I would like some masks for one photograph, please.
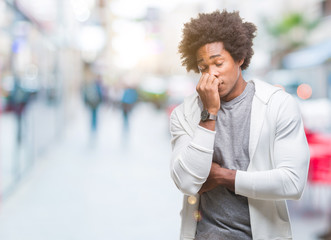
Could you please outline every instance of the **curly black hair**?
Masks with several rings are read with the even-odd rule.
[[[208,14],[200,13],[197,18],[193,19],[184,25],[182,40],[179,45],[179,52],[181,55],[182,65],[185,66],[187,71],[193,70],[194,72],[199,73],[196,56],[198,49],[206,44],[216,42],[223,42],[225,50],[229,52],[233,59],[237,61],[244,59],[241,69],[244,70],[249,66],[251,58],[254,53],[252,48],[253,44],[253,38],[255,37],[256,27],[253,23],[247,22],[243,22],[243,19],[239,16],[239,12],[235,11],[230,13],[225,10],[223,10],[221,14],[219,10]]]

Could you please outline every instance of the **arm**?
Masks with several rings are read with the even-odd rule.
[[[183,117],[181,112],[177,109],[171,114],[170,123],[170,129],[172,137],[172,147],[171,168],[170,166],[171,175],[176,185],[184,194],[193,195],[197,193],[208,177],[212,161],[214,141],[216,132],[207,129],[200,126],[197,127],[192,137],[188,135],[180,123],[179,119]]]
[[[276,136],[274,144],[274,156],[275,168],[271,170],[250,172],[235,170],[231,170],[223,168],[214,162],[211,168],[210,174],[200,190],[200,194],[211,190],[219,185],[226,187],[230,190],[247,197],[258,199],[300,199],[306,182],[309,159],[309,149],[307,143],[299,110],[293,98],[288,98],[286,104],[282,106],[278,115],[277,124]]]
[[[181,123],[185,124],[186,121],[180,109],[176,109],[171,115],[170,127],[172,138],[172,149],[173,147],[171,166],[171,175],[176,185],[184,194],[193,195],[197,193],[207,178],[211,167],[215,135],[215,121],[200,122],[192,137],[185,131],[185,127]],[[211,75],[203,73],[197,86],[197,92],[198,92],[205,109],[208,109],[210,113],[217,114],[220,107],[220,100],[218,92],[218,79]]]
[[[277,115],[275,139],[274,138],[273,158],[274,168],[270,170],[253,172],[237,171],[235,182],[235,189],[236,193],[247,197],[258,199],[271,199],[275,200],[288,199],[299,199],[301,196],[306,182],[309,162],[309,150],[299,109],[294,99],[288,95],[281,104]]]

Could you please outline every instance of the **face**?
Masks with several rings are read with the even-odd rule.
[[[206,73],[213,75],[220,80],[220,84],[218,89],[221,100],[225,101],[229,101],[241,94],[245,87],[246,83],[242,77],[240,65],[241,67],[243,60],[236,62],[232,57],[229,52],[225,50],[222,42],[213,42],[205,45],[199,48],[197,52],[197,61],[198,67],[202,75]]]

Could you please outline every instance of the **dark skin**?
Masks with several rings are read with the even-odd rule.
[[[205,109],[207,109],[209,113],[216,115],[221,107],[221,101],[230,101],[241,94],[244,90],[247,84],[242,75],[241,65],[243,64],[244,60],[236,61],[233,59],[229,52],[225,50],[222,42],[216,42],[207,44],[199,48],[196,55],[198,66],[202,75],[201,76],[196,88]],[[235,184],[236,170],[232,170],[223,168],[218,164],[213,162],[211,168],[209,175],[206,181],[202,186],[199,192],[199,194],[209,191],[220,185],[225,187],[234,192],[235,190]],[[210,130],[215,131],[216,121],[212,120],[204,122],[200,121],[199,125]]]

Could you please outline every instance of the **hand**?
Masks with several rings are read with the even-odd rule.
[[[196,89],[202,101],[204,108],[208,110],[211,114],[217,115],[217,113],[220,108],[221,103],[220,102],[220,98],[218,90],[218,85],[219,87],[220,81],[213,75],[211,75],[207,73],[203,73],[197,85]]]
[[[222,169],[220,165],[214,162],[212,162],[212,163],[209,175],[206,181],[202,186],[198,193],[201,195],[203,193],[209,191],[213,189],[219,185],[219,180],[218,182],[219,177],[219,174],[221,170]]]
[[[225,187],[229,189],[230,191],[235,192],[235,184],[236,170],[232,170],[224,168],[223,168],[218,164],[214,162],[212,162],[212,163],[209,175],[206,181],[202,186],[198,193],[201,195],[202,194],[215,188],[220,185]]]

